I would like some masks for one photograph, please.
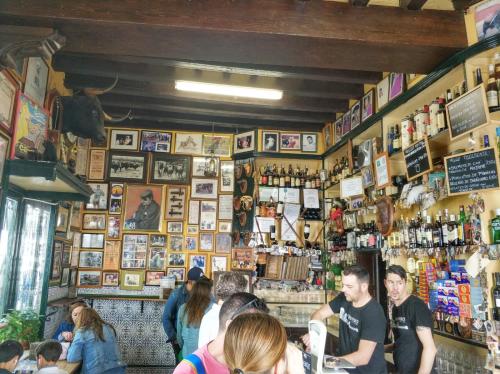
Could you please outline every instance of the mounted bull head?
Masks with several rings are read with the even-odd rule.
[[[113,123],[118,123],[130,117],[131,111],[121,118],[113,118],[105,113],[97,96],[110,91],[114,88],[119,78],[116,78],[114,82],[110,87],[103,89],[87,88],[83,90],[83,94],[72,96],[63,96],[59,98],[63,110],[62,121],[62,133],[70,132],[73,134],[83,138],[89,138],[98,144],[106,141],[106,133],[104,129],[104,120]]]

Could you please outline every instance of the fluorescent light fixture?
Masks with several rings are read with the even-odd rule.
[[[244,86],[240,86],[208,83],[191,81],[175,80],[175,87],[177,90],[202,93],[229,96],[274,100],[281,100],[284,91],[272,89],[256,88]]]

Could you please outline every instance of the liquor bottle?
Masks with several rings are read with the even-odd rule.
[[[465,222],[466,220],[464,206],[460,204],[459,209],[459,215],[457,225],[457,235],[458,235],[457,239],[458,245],[465,245],[466,241],[465,238]]]
[[[496,321],[500,321],[500,273],[496,272],[498,273],[494,273],[494,278],[495,286],[492,291],[492,295],[494,304],[494,318]]]
[[[483,148],[486,148],[490,146],[489,140],[489,136],[486,134],[485,136],[484,134],[483,141]]]
[[[391,126],[388,134],[387,145],[388,154],[391,155],[393,152],[393,148],[394,130],[394,126]]]
[[[286,176],[285,177],[285,186],[289,188],[290,186],[291,188],[291,181],[293,173],[292,165],[290,164],[289,164]]]
[[[432,234],[433,240],[433,247],[441,247],[443,246],[442,237],[442,229],[441,218],[439,214],[436,217],[435,222],[433,226],[433,230]]]
[[[446,94],[446,103],[448,103],[452,101],[453,100],[453,96],[451,90],[452,89],[447,89]]]
[[[424,228],[425,232],[425,247],[430,248],[434,246],[433,235],[434,228],[432,222],[432,218],[429,214],[426,217],[426,223]]]
[[[304,227],[304,238],[307,240],[309,238],[310,234],[310,224],[305,224]]]
[[[498,207],[496,210],[496,217],[494,217],[491,221],[491,232],[492,238],[491,244],[500,244],[500,210]]]
[[[490,64],[488,70],[489,68],[489,75],[488,82],[486,90],[486,93],[488,105],[489,108],[497,107],[499,105],[498,98],[498,90],[496,82],[495,75],[494,65]]]
[[[498,52],[496,53],[495,53],[493,61],[495,68],[495,76],[497,87],[498,89],[500,86],[500,53]]]
[[[417,248],[416,229],[415,221],[412,218],[408,226],[408,236],[409,248],[413,249]]]
[[[281,166],[279,176],[279,187],[285,187],[285,177],[286,175],[285,170],[283,166]]]
[[[437,116],[437,122],[438,132],[439,132],[447,128],[446,116],[445,103],[445,99],[440,97],[439,100],[438,98],[440,107]]]
[[[396,124],[395,127],[392,150],[394,151],[392,152],[397,152],[401,150],[401,135],[400,133],[398,124]]]
[[[448,224],[449,220],[448,209],[445,209],[445,214],[444,219],[442,222],[442,232],[443,242],[443,246],[447,246],[448,244]]]
[[[271,245],[278,245],[278,243],[276,239],[276,226],[274,225],[272,225],[268,228],[270,229],[270,233]]]
[[[475,77],[476,85],[482,84],[483,82],[481,70],[480,68],[477,68],[475,72]]]
[[[447,225],[448,231],[448,245],[451,246],[457,246],[458,244],[458,225],[455,221],[455,215],[451,214],[453,215],[450,215],[450,220]]]

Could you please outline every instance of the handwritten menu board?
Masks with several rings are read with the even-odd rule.
[[[457,195],[482,190],[496,189],[500,187],[499,172],[496,153],[494,148],[490,147],[476,151],[468,152],[446,157],[445,162],[447,180],[449,195]]]
[[[407,148],[403,150],[404,158],[406,165],[408,181],[414,179],[425,173],[430,171],[433,169],[430,154],[429,146],[427,138],[421,140],[414,143]]]
[[[489,123],[489,112],[486,103],[486,97],[483,86],[479,85],[465,94],[447,104],[446,108],[449,126],[450,136],[452,140],[461,136],[473,130],[483,126]]]

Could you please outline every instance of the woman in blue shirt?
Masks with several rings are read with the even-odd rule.
[[[67,358],[67,362],[74,362],[83,361],[81,374],[125,374],[126,364],[122,362],[116,339],[116,332],[113,326],[103,321],[95,310],[90,308],[83,308],[78,317],[76,322],[75,335],[72,343],[68,351]]]
[[[83,308],[87,307],[87,304],[82,300],[77,300],[70,304],[69,308],[69,312],[66,318],[66,320],[61,323],[51,339],[57,340],[60,342],[71,342],[73,339],[73,332],[75,325],[76,319]]]

